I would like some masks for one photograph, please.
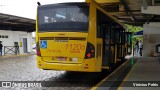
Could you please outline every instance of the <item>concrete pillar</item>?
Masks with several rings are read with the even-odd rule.
[[[143,36],[143,56],[147,57],[148,56],[158,56],[159,54],[155,52],[156,50],[155,46],[158,44],[160,44],[160,23],[150,23],[148,24],[144,24],[143,27],[143,33],[144,31]]]

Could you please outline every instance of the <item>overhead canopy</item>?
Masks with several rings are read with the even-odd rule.
[[[135,35],[143,35],[143,30],[135,33],[133,34]]]
[[[35,31],[35,25],[36,21],[35,20],[22,17],[15,16],[13,15],[4,14],[0,13],[0,30],[7,30],[18,31],[33,32]]]
[[[142,25],[146,22],[160,22],[160,15],[156,15],[142,14],[141,12],[141,8],[144,7],[144,4],[148,6],[152,6],[152,0],[93,0],[95,1],[101,5],[104,9],[116,18],[121,22],[128,24],[139,26],[144,26]],[[88,1],[90,0],[85,0]],[[141,2],[143,1],[144,3]],[[156,0],[158,1],[160,0]]]

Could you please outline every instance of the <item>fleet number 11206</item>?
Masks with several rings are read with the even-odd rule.
[[[85,45],[83,44],[66,44],[66,49],[75,50],[85,50]]]

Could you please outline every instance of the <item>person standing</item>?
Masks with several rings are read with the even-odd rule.
[[[139,53],[141,57],[142,56],[142,52],[143,46],[141,39],[139,42],[139,51],[140,49]]]
[[[3,46],[1,40],[0,43],[0,54],[2,58],[2,48]]]
[[[136,52],[138,55],[139,49],[139,42],[138,39],[135,45],[136,47]]]

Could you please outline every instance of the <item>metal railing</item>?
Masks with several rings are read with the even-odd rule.
[[[11,53],[18,54],[19,54],[19,46],[4,46],[4,55],[9,54],[13,54]]]

